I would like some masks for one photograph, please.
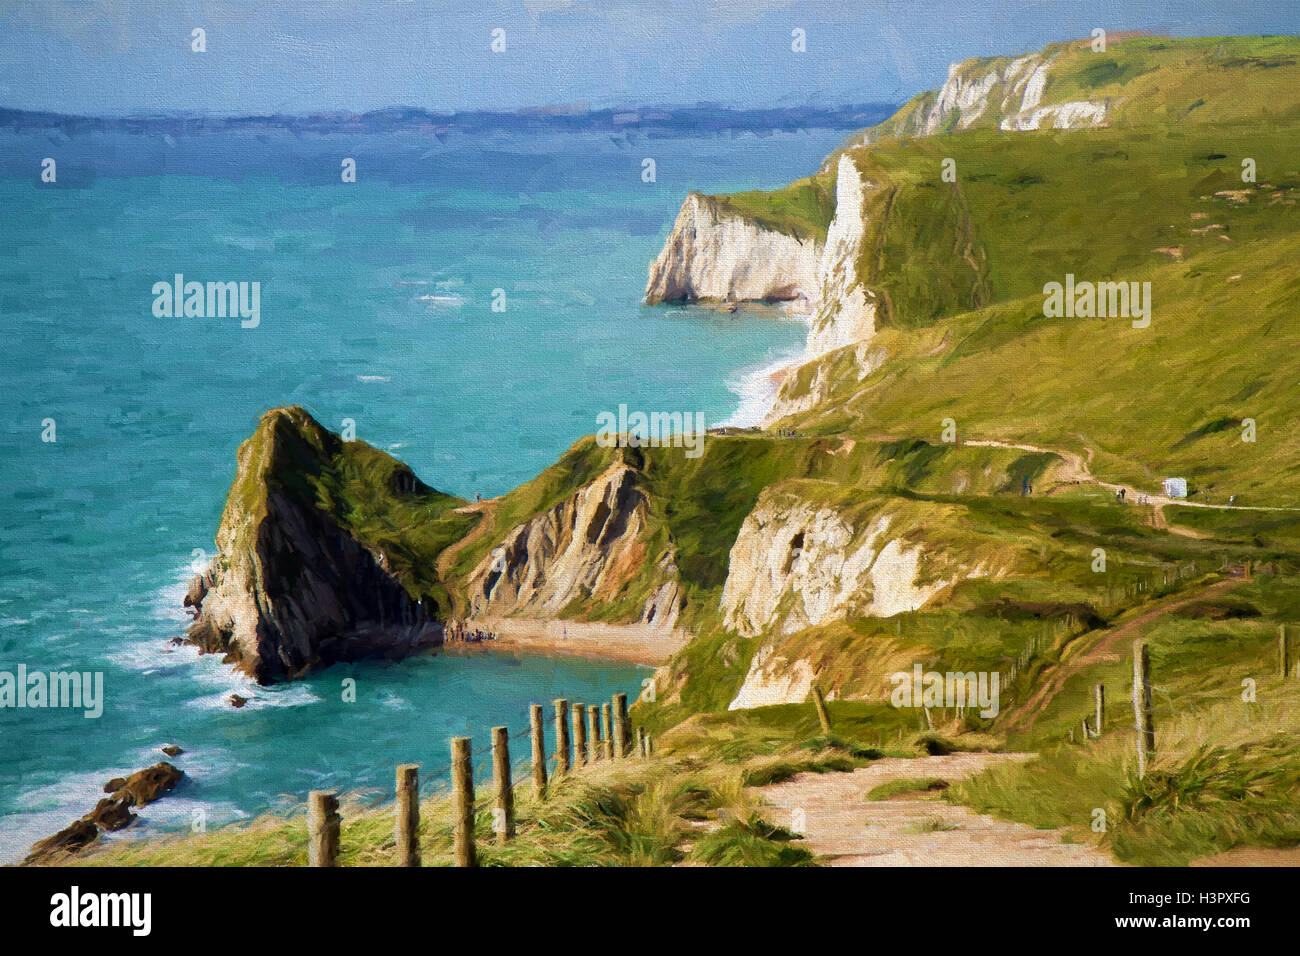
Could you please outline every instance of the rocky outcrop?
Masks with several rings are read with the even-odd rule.
[[[343,440],[325,429],[300,407],[268,411],[254,435],[240,446],[237,471],[217,535],[219,553],[209,570],[191,585],[185,602],[198,610],[187,637],[204,651],[225,654],[227,660],[262,684],[291,680],[312,669],[377,654],[401,657],[420,645],[439,642],[442,633],[431,608],[411,594],[390,570],[387,554],[365,544],[341,524],[337,506],[331,507],[311,479],[329,474],[342,450]],[[430,491],[398,463],[386,493],[416,496]]]
[[[1076,129],[1105,125],[1110,107],[1108,100],[1049,102],[1050,82],[1054,66],[1059,73],[1063,47],[1058,46],[1017,58],[975,58],[951,65],[946,81],[939,90],[918,96],[891,118],[863,134],[856,145],[868,144],[885,137],[930,136],[976,128],[997,128],[1007,131],[1024,131],[1049,128]]]
[[[132,774],[125,778],[115,778],[104,785],[104,791],[111,795],[99,801],[95,808],[80,819],[52,836],[37,842],[24,860],[25,864],[44,864],[80,851],[95,841],[102,832],[111,832],[125,828],[137,818],[130,808],[144,806],[157,800],[175,788],[184,777],[184,772],[167,762],[160,763]]]
[[[920,608],[959,577],[967,576],[966,570],[938,556],[924,554],[922,546],[890,531],[895,519],[885,510],[876,510],[863,517],[847,518],[841,508],[816,504],[783,490],[767,489],[744,522],[732,549],[720,605],[726,626],[747,637],[770,631],[786,634],[853,615],[886,617]],[[928,559],[928,566],[922,575],[922,561]]]
[[[799,659],[792,661],[775,651],[771,645],[765,645],[756,653],[742,686],[728,706],[729,711],[801,702],[808,699],[816,676],[812,666],[807,660]]]
[[[651,267],[644,300],[650,304],[675,301],[758,301],[807,302],[815,294],[821,248],[814,240],[767,229],[728,210],[714,198],[692,193],[686,198],[661,251]]]
[[[624,463],[617,463],[564,500],[514,529],[472,572],[467,583],[472,614],[477,617],[514,616],[536,618],[554,617],[574,601],[610,601],[642,570],[647,559],[646,524],[648,502],[644,493],[637,485],[637,473]],[[669,552],[655,566],[657,584],[639,616],[642,622],[670,630],[676,622],[681,598],[676,566]]]
[[[828,230],[827,240],[818,269],[818,292],[813,304],[801,370],[788,370],[762,423],[767,427],[786,417],[806,411],[823,401],[836,381],[831,364],[817,361],[835,351],[853,345],[859,381],[882,364],[887,353],[870,345],[876,330],[877,296],[861,283],[857,270],[867,230],[867,196],[875,186],[864,178],[850,155],[841,153],[837,168],[835,213]]]

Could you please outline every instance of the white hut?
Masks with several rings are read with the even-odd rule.
[[[1175,498],[1187,498],[1187,489],[1186,480],[1182,478],[1167,478],[1162,481],[1163,492],[1166,497]]]

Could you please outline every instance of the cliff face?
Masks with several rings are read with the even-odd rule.
[[[467,586],[472,614],[477,617],[504,616],[539,618],[555,616],[574,600],[611,601],[644,566],[647,559],[646,524],[648,503],[645,494],[636,484],[636,471],[618,462],[562,502],[512,529],[500,545],[487,555],[471,573]],[[654,569],[658,584],[640,612],[641,623],[672,629],[680,607],[680,588],[671,555],[666,555]]]
[[[693,193],[685,200],[664,246],[651,268],[645,294],[646,303],[702,300],[728,302],[747,300],[807,302],[816,292],[820,247],[815,241],[765,229],[726,210],[711,198]]]
[[[240,446],[237,472],[217,536],[219,553],[206,574],[192,584],[186,603],[198,611],[187,637],[206,652],[218,652],[261,684],[291,680],[314,668],[380,653],[401,656],[418,645],[440,641],[441,627],[433,620],[437,606],[411,596],[390,569],[386,553],[363,543],[322,503],[313,479],[328,475],[345,444],[298,407],[268,411],[254,435]],[[391,484],[393,494],[417,496],[431,493],[403,466],[396,467]]]
[[[973,58],[950,66],[948,77],[940,89],[916,97],[891,119],[864,133],[858,144],[870,143],[886,136],[927,136],[978,128],[996,128],[1006,131],[1024,131],[1049,128],[1076,129],[1105,125],[1109,119],[1111,103],[1107,97],[1079,100],[1053,97],[1051,84],[1055,74],[1074,70],[1078,50],[1064,43],[1022,57]]]
[[[918,532],[917,517],[906,518],[888,504],[817,503],[790,489],[768,488],[745,521],[732,548],[721,603],[724,625],[738,634],[761,641],[729,710],[805,701],[818,674],[835,653],[823,643],[802,639],[804,630],[859,616],[887,617],[921,609],[959,581],[991,573],[984,565],[971,568],[953,555],[955,550],[930,543]],[[824,687],[828,697],[875,695],[881,689],[873,684],[852,689]],[[896,649],[882,645],[875,652],[895,664]]]
[[[840,156],[837,172],[835,213],[830,225],[825,249],[818,268],[818,291],[807,341],[808,358],[812,358],[849,344],[869,339],[875,333],[876,299],[858,280],[856,263],[862,251],[866,230],[866,195],[873,185],[865,181],[852,159],[846,154]]]
[[[729,555],[729,569],[720,604],[725,625],[743,636],[753,636],[771,630],[786,634],[852,615],[885,617],[918,609],[964,573],[962,568],[944,566],[941,578],[932,566],[922,580],[922,547],[890,533],[893,517],[882,511],[865,518],[847,518],[838,508],[815,504],[787,491],[768,489],[746,519]]]

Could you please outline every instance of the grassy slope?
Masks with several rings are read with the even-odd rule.
[[[913,435],[936,442],[943,418],[954,417],[964,433],[1096,453],[1093,472],[1152,488],[1166,474],[1183,474],[1196,488],[1246,504],[1300,504],[1291,384],[1299,379],[1295,215],[1300,189],[1296,39],[1132,40],[1103,57],[1064,49],[1045,101],[1112,96],[1113,129],[1005,135],[985,128],[931,139],[881,140],[852,154],[865,176],[880,187],[870,198],[868,242],[858,273],[881,298],[885,366],[860,381],[850,350],[826,357],[835,385],[828,401],[787,423],[815,436]],[[1087,839],[1092,807],[1106,806],[1112,822],[1105,842],[1126,861],[1176,864],[1241,843],[1285,845],[1300,838],[1300,817],[1281,799],[1300,773],[1278,738],[1300,729],[1293,693],[1279,689],[1251,712],[1238,700],[1242,676],[1267,671],[1277,624],[1300,615],[1289,580],[1260,579],[1241,590],[1226,622],[1199,606],[1159,620],[1151,633],[1157,678],[1167,694],[1156,723],[1171,730],[1147,782],[1132,779],[1123,705],[1126,661],[1084,670],[1070,679],[1031,733],[1016,735],[1010,746],[1047,748],[1048,761],[999,771],[954,792],[956,798],[1030,822],[1074,827]],[[889,621],[855,620],[802,632],[779,642],[782,655],[811,661],[828,687],[860,691],[883,664],[909,652],[935,666],[998,667],[1037,637],[1039,650],[1006,700],[1014,708],[1065,655],[1170,591],[1200,588],[1222,560],[1272,560],[1293,574],[1300,552],[1297,515],[1171,509],[1170,520],[1204,538],[1159,533],[1103,492],[1068,488],[1055,500],[920,495],[961,507],[977,536],[1003,541],[1022,556],[1008,578],[959,586],[945,604]],[[647,716],[666,727],[694,711],[722,708],[745,669],[753,644],[711,633],[683,652],[673,669],[675,695]],[[1083,279],[1151,280],[1155,312],[1150,329],[1132,329],[1122,320],[1044,319],[1041,286],[1068,273]],[[1112,732],[1092,749],[1057,749],[1087,709],[1091,684],[1101,678],[1112,688]],[[888,705],[850,704],[882,740],[910,728]],[[1097,617],[1086,627],[1053,621],[1051,608],[1082,605]],[[1238,422],[1248,416],[1270,433],[1244,444]],[[1092,575],[1088,559],[1097,545],[1108,551],[1109,573]],[[959,182],[941,183],[940,163],[955,158]],[[1241,183],[1243,157],[1255,159],[1258,183]],[[1195,575],[1165,585],[1166,573],[1194,564]],[[999,724],[968,720],[970,728],[998,734]],[[814,375],[806,368],[794,380],[805,388]]]
[[[833,170],[793,182],[782,188],[769,191],[756,191],[711,196],[722,209],[755,222],[765,229],[805,239],[811,238],[819,242],[824,242],[835,207],[835,176]]]
[[[412,596],[435,600],[440,607],[448,607],[449,597],[435,570],[437,556],[444,547],[462,537],[473,526],[474,518],[454,513],[463,501],[422,484],[405,464],[361,441],[345,442],[317,422],[304,409],[293,407],[267,412],[253,435],[239,449],[240,468],[230,491],[219,537],[224,555],[241,555],[251,546],[251,535],[266,512],[266,494],[273,488],[324,512],[365,545],[386,555],[390,569]]]

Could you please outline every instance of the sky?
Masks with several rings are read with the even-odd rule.
[[[860,0],[636,0],[0,0],[0,106],[80,114],[205,113],[235,115],[371,110],[403,105],[441,111],[577,104],[595,107],[713,103],[734,108],[896,102],[944,82],[949,64],[969,57],[1034,51],[1050,41],[1087,36],[1094,27],[1185,36],[1300,32],[1299,0]],[[192,30],[205,31],[206,53],[192,52]],[[806,50],[792,50],[794,30],[804,31]],[[504,30],[505,50],[491,49],[496,29]]]

